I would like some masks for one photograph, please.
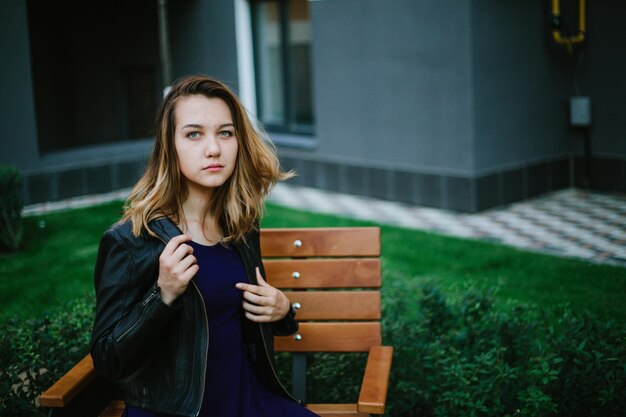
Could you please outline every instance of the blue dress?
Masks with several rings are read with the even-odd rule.
[[[311,417],[316,415],[305,407],[271,391],[261,384],[256,375],[242,341],[242,291],[234,287],[237,282],[249,282],[242,261],[236,249],[218,244],[213,246],[202,245],[195,242],[188,242],[193,247],[200,269],[194,280],[203,297],[208,318],[209,334],[209,344],[203,403],[199,416],[206,417]],[[166,415],[128,406],[125,411],[125,417],[166,417]]]

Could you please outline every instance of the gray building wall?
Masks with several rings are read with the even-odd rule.
[[[519,200],[548,191],[574,185],[578,186],[589,185],[593,188],[608,191],[626,191],[626,98],[626,84],[621,81],[626,67],[626,47],[620,53],[613,47],[615,39],[626,39],[626,29],[616,18],[626,11],[626,4],[618,2],[587,2],[588,27],[587,40],[583,48],[577,47],[571,55],[564,46],[557,45],[551,40],[549,15],[545,3],[539,2],[487,0],[473,3],[472,16],[476,165],[476,205],[478,209]],[[594,159],[588,174],[583,149],[585,131],[569,126],[569,98],[575,95],[590,96],[592,105],[592,127],[588,134]],[[571,31],[577,31],[578,17],[571,9],[578,3],[563,1],[563,11]]]
[[[472,95],[470,3],[448,0],[435,2],[408,0],[389,2],[377,0],[341,0],[311,2],[313,34],[313,75],[315,106],[317,149],[313,151],[297,151],[281,150],[285,167],[298,169],[302,175],[296,180],[304,184],[343,191],[436,206],[448,206],[463,193],[467,185],[458,179],[472,175],[474,161]]]
[[[312,3],[315,88],[316,133],[319,141],[317,156],[327,159],[342,157],[335,162],[348,162],[385,168],[400,168],[437,173],[456,173],[467,175],[473,171],[471,80],[471,48],[469,2],[455,8],[455,0],[426,1],[400,0],[391,3],[380,1],[343,0]]]
[[[488,0],[472,4],[472,50],[473,60],[475,159],[473,209],[478,210],[515,201],[568,186],[570,178],[569,160],[573,147],[569,133],[567,108],[569,95],[568,86],[569,79],[568,66],[574,60],[567,55],[564,48],[551,42],[549,12],[544,2],[506,1]]]
[[[622,18],[626,13],[626,3],[618,0],[609,0],[600,2],[589,2],[589,26],[590,30],[583,68],[582,93],[590,96],[592,105],[592,127],[590,133],[591,146],[594,157],[592,168],[592,184],[594,188],[607,191],[626,190],[626,83],[623,78],[626,73],[626,47],[621,40],[626,39],[626,27]],[[581,184],[580,172],[584,169],[583,161],[579,157],[576,161],[578,168],[575,180],[577,184]],[[582,142],[579,133],[575,138],[579,147]]]
[[[626,84],[620,80],[626,69],[626,56],[619,40],[626,38],[626,28],[619,19],[626,11],[626,3],[615,0],[588,3],[588,39],[580,70],[579,90],[573,87],[577,60],[550,40],[549,2],[485,0],[470,2],[459,0],[327,0],[310,2],[312,21],[312,65],[315,117],[315,136],[287,141],[304,147],[281,146],[278,151],[285,167],[299,170],[298,184],[463,211],[475,211],[573,185],[585,185],[582,131],[569,127],[568,98],[575,93],[592,97],[593,126],[589,132],[594,156],[592,186],[601,190],[626,191],[626,127],[625,108]],[[153,140],[129,140],[123,120],[126,110],[119,98],[120,80],[110,76],[110,66],[128,62],[158,62],[154,9],[133,27],[123,25],[113,43],[104,45],[105,36],[95,37],[96,49],[77,38],[68,43],[71,72],[77,72],[71,102],[86,118],[72,121],[67,128],[76,133],[78,147],[42,154],[33,86],[54,72],[32,62],[25,0],[10,0],[0,3],[0,56],[5,64],[0,71],[2,90],[0,97],[0,163],[14,164],[23,171],[25,202],[30,203],[131,186],[139,174]],[[238,89],[237,55],[233,0],[193,0],[169,3],[173,77],[199,72],[213,75]],[[139,43],[147,46],[142,53],[132,53]],[[576,26],[575,16],[569,14],[569,26]],[[564,8],[573,6],[573,1],[563,1]]]
[[[550,32],[546,23],[548,12],[542,2],[484,0],[472,4],[472,37],[475,137],[475,173],[484,174],[530,161],[566,157],[570,149],[568,142],[567,105],[568,93],[564,50],[550,43]]]
[[[618,0],[608,0],[599,2],[589,2],[589,26],[588,45],[584,59],[582,93],[591,96],[593,124],[592,133],[593,149],[597,156],[626,158],[626,83],[624,79],[626,72],[626,46],[622,43],[626,36],[626,28],[623,18],[626,13],[626,3]]]
[[[170,32],[174,78],[184,75],[199,73],[210,75],[227,83],[236,90],[238,84],[237,53],[234,2],[230,0],[192,0],[188,1],[169,1],[170,19]]]
[[[464,211],[476,211],[574,185],[584,185],[585,167],[582,151],[583,132],[569,126],[569,97],[575,94],[591,95],[594,119],[591,137],[594,154],[593,188],[626,192],[626,135],[624,131],[624,87],[619,75],[625,73],[626,55],[617,53],[611,42],[626,38],[625,26],[618,23],[619,11],[626,11],[626,5],[618,2],[589,3],[588,8],[589,35],[578,93],[574,87],[574,75],[579,55],[569,55],[564,47],[552,43],[548,2],[486,0],[471,2],[456,0],[439,1],[328,0],[311,3],[313,20],[313,51],[317,149],[310,151],[281,150],[285,167],[298,169],[302,175],[294,181],[306,185]],[[577,27],[577,14],[568,12],[575,2],[562,2],[568,26]]]

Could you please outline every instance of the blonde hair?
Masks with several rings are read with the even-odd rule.
[[[207,76],[195,75],[179,79],[171,87],[160,108],[155,125],[155,145],[144,173],[133,189],[126,203],[121,221],[131,220],[133,234],[138,237],[144,231],[154,236],[147,223],[159,217],[168,217],[178,224],[185,223],[182,205],[188,196],[186,180],[181,173],[174,143],[176,103],[180,97],[195,95],[222,99],[228,106],[232,116],[238,142],[237,161],[233,174],[223,185],[214,190],[205,215],[212,215],[222,230],[223,242],[243,239],[248,232],[255,228],[263,213],[265,198],[277,181],[292,177],[294,172],[282,172],[274,149],[260,128],[254,126],[236,95],[223,83]]]

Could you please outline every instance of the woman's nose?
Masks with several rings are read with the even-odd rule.
[[[210,135],[208,135],[206,139],[205,154],[205,156],[210,157],[214,157],[219,156],[220,152],[220,148],[218,140],[214,136]]]

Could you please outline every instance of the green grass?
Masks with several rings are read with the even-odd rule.
[[[382,225],[384,286],[412,292],[418,283],[425,282],[440,286],[449,298],[459,297],[468,286],[496,289],[496,302],[504,309],[513,302],[551,307],[567,304],[574,310],[589,310],[603,317],[612,317],[621,321],[626,320],[626,311],[623,307],[623,300],[626,295],[626,268],[594,264],[579,260],[528,252],[492,243],[461,239]],[[100,236],[107,227],[119,218],[121,201],[94,207],[25,218],[25,236],[24,249],[16,254],[0,254],[0,320],[15,316],[23,318],[35,317],[62,307],[67,300],[93,293],[92,274]],[[310,213],[269,205],[262,227],[302,227],[376,225],[371,222],[358,221],[340,217]],[[45,222],[45,227],[40,227],[41,220]]]
[[[390,285],[415,289],[414,283],[423,282],[439,286],[450,299],[460,298],[464,290],[470,286],[495,290],[495,300],[503,309],[513,303],[534,304],[544,307],[556,307],[568,305],[575,310],[587,310],[604,317],[626,320],[626,312],[623,301],[626,296],[626,268],[608,265],[600,265],[581,260],[537,253],[482,241],[463,239],[389,226],[382,226],[383,286]],[[375,225],[371,222],[356,221],[339,217],[301,212],[270,205],[263,227],[292,227],[297,224],[303,227]]]
[[[0,319],[13,316],[18,316],[23,318],[36,317],[48,310],[53,310],[65,305],[67,301],[93,292],[93,269],[97,253],[100,235],[119,218],[122,206],[120,202],[82,209],[53,213],[41,216],[24,218],[24,249],[14,254],[0,254]],[[39,227],[45,223],[45,227]]]

